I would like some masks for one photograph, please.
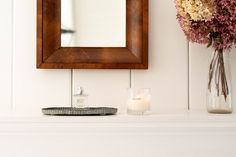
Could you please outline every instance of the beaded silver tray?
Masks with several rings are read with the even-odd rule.
[[[42,110],[43,114],[47,115],[58,116],[99,116],[110,115],[114,115],[116,114],[118,110],[117,108],[103,107],[99,107],[81,108],[63,107],[54,107],[50,108],[43,108]]]

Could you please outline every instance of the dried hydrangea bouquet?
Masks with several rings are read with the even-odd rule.
[[[229,53],[233,45],[236,44],[236,0],[175,0],[177,11],[177,18],[183,30],[189,41],[207,45],[207,47],[212,47],[215,51],[213,52],[210,64],[209,71],[208,89],[207,96],[207,106],[208,112],[213,113],[232,113],[231,88],[231,82],[229,66]]]

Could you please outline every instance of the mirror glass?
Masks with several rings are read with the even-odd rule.
[[[126,0],[61,0],[61,46],[64,47],[126,47]]]

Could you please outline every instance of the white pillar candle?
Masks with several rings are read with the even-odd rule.
[[[149,110],[150,108],[150,100],[149,100],[146,98],[135,98],[133,99],[129,99],[127,102],[127,104],[128,112],[131,113],[143,114],[144,112]]]
[[[141,97],[141,99],[145,105],[145,109],[146,111],[150,110],[151,98],[152,97],[148,94],[142,94],[138,96],[140,99]]]
[[[131,88],[127,90],[129,95],[128,94],[127,106],[127,110],[128,114],[141,115],[145,112],[150,110],[150,106],[151,100],[150,89],[142,88],[144,89],[133,89]]]

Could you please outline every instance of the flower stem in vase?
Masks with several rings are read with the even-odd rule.
[[[232,113],[231,98],[230,90],[229,88],[228,81],[230,81],[229,77],[230,77],[229,69],[229,65],[226,65],[225,62],[226,59],[224,57],[226,52],[225,52],[221,49],[222,50],[217,50],[213,53],[210,65],[209,71],[208,90],[208,99],[207,103],[208,112],[211,113]]]

